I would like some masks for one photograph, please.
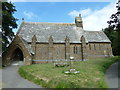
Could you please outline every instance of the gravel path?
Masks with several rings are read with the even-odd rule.
[[[118,78],[118,62],[111,65],[108,69],[106,73],[106,82],[107,82],[109,88],[118,88],[118,86],[120,86],[120,85],[118,85],[119,83],[118,82],[120,80],[120,78]],[[120,87],[119,88],[120,88]]]
[[[3,69],[2,70],[2,78],[3,88],[41,88],[41,87],[25,79],[24,79],[21,77],[20,76],[18,73],[18,70],[19,66],[15,66],[11,65],[12,66],[8,66]]]

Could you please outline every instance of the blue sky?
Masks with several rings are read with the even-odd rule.
[[[74,19],[76,15],[77,17],[80,12],[82,15],[83,21],[83,25],[84,29],[89,30],[87,29],[93,30],[97,30],[97,31],[102,29],[103,28],[107,27],[107,19],[109,20],[110,15],[115,12],[116,8],[115,7],[115,2],[14,2],[14,4],[17,10],[18,11],[14,13],[14,16],[20,20],[17,21],[18,25],[18,29],[22,21],[22,18],[24,18],[25,22],[46,22],[69,23],[74,23]],[[15,32],[18,30],[16,29],[13,31]],[[104,24],[103,22],[104,20]]]

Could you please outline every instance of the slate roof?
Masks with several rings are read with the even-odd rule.
[[[30,54],[32,53],[33,55],[34,53],[31,48],[29,44],[21,37],[20,38],[21,40],[27,49]]]
[[[84,35],[87,41],[90,42],[111,42],[108,38],[103,31],[84,31]]]
[[[17,34],[21,37],[27,42],[31,42],[33,36],[36,35],[37,39],[37,42],[48,42],[50,36],[52,35],[53,39],[53,42],[56,43],[65,43],[65,39],[67,35],[68,36],[70,40],[70,43],[81,43],[80,40],[81,36],[84,35],[84,38],[85,36],[87,42],[110,42],[110,41],[105,34],[101,31],[85,31],[80,27],[76,27],[76,25],[75,24],[65,23],[48,23],[32,22],[22,22],[22,23]]]

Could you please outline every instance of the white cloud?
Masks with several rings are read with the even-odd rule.
[[[23,14],[28,18],[26,19],[31,19],[38,18],[38,15],[37,15],[32,12],[30,12],[24,11]]]
[[[74,10],[68,14],[73,17],[78,16],[81,12],[82,16],[86,16],[92,13],[91,9],[89,8],[86,9],[77,11],[75,10]]]
[[[110,17],[112,14],[117,12],[116,5],[116,3],[115,2],[111,2],[110,4],[101,9],[97,10],[92,10],[89,8],[83,10],[79,10],[79,11],[74,10],[70,12],[69,12],[68,16],[69,14],[72,18],[73,17],[80,15],[78,14],[81,13],[83,18],[82,17],[83,21],[83,26],[85,30],[91,30],[98,31],[103,29],[101,28],[106,28],[108,26],[107,21],[111,20],[110,19]]]

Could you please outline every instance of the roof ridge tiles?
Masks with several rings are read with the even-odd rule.
[[[60,23],[48,22],[24,22],[25,25],[25,23],[28,24],[51,24],[64,25],[76,25],[73,23]]]

